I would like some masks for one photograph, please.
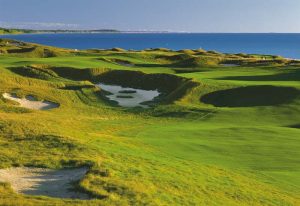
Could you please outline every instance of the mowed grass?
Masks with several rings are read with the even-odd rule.
[[[0,56],[0,93],[15,91],[21,95],[32,94],[41,99],[46,99],[59,103],[61,107],[47,111],[33,111],[16,107],[13,103],[0,98],[0,168],[19,166],[58,168],[88,166],[91,170],[80,183],[76,183],[78,189],[89,192],[95,199],[86,201],[27,196],[14,193],[8,184],[0,183],[0,205],[300,205],[300,128],[300,97],[296,95],[281,104],[272,104],[257,106],[237,107],[215,106],[201,102],[201,97],[213,92],[248,86],[267,85],[277,87],[291,87],[299,90],[298,67],[294,66],[235,67],[209,66],[198,67],[199,71],[175,74],[184,77],[192,78],[200,84],[172,104],[162,104],[150,109],[128,109],[115,106],[100,96],[96,88],[86,88],[70,90],[62,89],[67,84],[83,84],[63,77],[46,80],[26,77],[15,73],[9,68],[38,64],[45,64],[58,67],[91,68],[103,68],[142,71],[148,73],[175,73],[173,67],[146,55],[110,51],[105,53],[89,53],[79,56],[62,56],[47,58],[29,58],[6,55]],[[137,65],[133,67],[119,65],[103,58],[123,59],[132,62]],[[151,56],[174,55],[174,51],[150,51]],[[233,95],[234,100],[240,102],[239,95]],[[255,91],[249,95],[255,98]]]

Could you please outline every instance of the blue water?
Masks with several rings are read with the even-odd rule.
[[[202,48],[206,50],[214,50],[229,53],[235,53],[268,54],[279,55],[290,58],[295,58],[300,59],[300,34],[220,34],[202,34],[172,33],[157,33],[139,34],[117,33],[107,33],[81,34],[78,33],[74,34],[39,34],[5,35],[0,36],[0,38],[10,38],[25,41],[65,48],[80,49],[96,48],[105,49],[116,47],[127,49],[141,50],[142,49],[163,47],[175,50],[184,49],[193,49]]]

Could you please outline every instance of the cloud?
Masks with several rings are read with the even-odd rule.
[[[9,28],[29,29],[77,29],[81,26],[77,24],[73,24],[54,22],[1,22],[0,20],[0,27]]]

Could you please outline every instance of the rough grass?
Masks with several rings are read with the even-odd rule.
[[[33,95],[40,99],[48,99],[60,104],[59,108],[47,111],[33,111],[20,108],[0,97],[0,167],[5,168],[21,165],[52,168],[75,167],[86,165],[90,168],[88,174],[77,185],[78,190],[85,190],[97,199],[86,201],[70,200],[28,196],[15,194],[7,183],[0,183],[0,205],[168,205],[300,205],[300,165],[299,161],[300,141],[300,131],[298,127],[300,120],[300,99],[293,98],[283,104],[273,104],[293,91],[299,91],[300,85],[297,76],[298,68],[289,66],[275,67],[271,66],[227,67],[218,66],[210,67],[200,65],[196,66],[201,72],[173,74],[177,87],[167,74],[174,73],[170,60],[161,60],[162,56],[174,56],[180,53],[160,49],[145,51],[81,51],[75,57],[73,53],[50,58],[26,57],[27,53],[13,54],[4,54],[0,56],[0,93],[14,91],[21,95]],[[116,107],[101,96],[101,90],[97,89],[89,79],[106,74],[118,74],[119,82],[134,82],[139,79],[153,87],[168,88],[177,100],[148,109],[134,108],[129,109]],[[245,94],[244,98],[258,101],[257,93],[262,92],[259,98],[270,95],[270,88],[276,90],[273,96],[263,101],[270,101],[263,107],[215,107],[198,100],[209,94],[219,91],[229,92],[232,98],[218,100],[217,103],[224,101],[228,102]],[[139,71],[144,76],[151,74],[152,82],[139,75],[129,78],[129,73],[121,66],[98,58],[110,58],[127,60],[137,65],[130,70]],[[220,54],[200,50],[191,55],[200,55],[223,59],[228,58],[254,58],[261,59],[261,56]],[[34,76],[29,76],[27,72],[18,73],[10,68],[32,67],[32,65],[48,65],[32,69]],[[155,82],[156,76],[168,77]],[[41,78],[48,73],[52,78]],[[196,86],[190,87],[190,82],[195,82]],[[232,88],[242,88],[238,93]],[[279,92],[278,88],[289,88]],[[111,80],[115,80],[116,75],[112,75]]]

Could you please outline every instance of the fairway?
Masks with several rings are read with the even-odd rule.
[[[175,51],[161,48],[136,51],[117,48],[105,50],[92,49],[88,50],[77,50],[65,49],[4,39],[0,40],[0,205],[62,205],[66,206],[83,205],[91,206],[106,205],[223,205],[300,206],[300,61],[272,55],[242,54],[228,54],[200,49]],[[14,183],[9,177],[22,178],[18,171],[27,171],[30,175],[29,181],[36,179],[42,182],[39,191],[32,183],[17,191]],[[54,191],[48,196],[43,187],[49,183],[42,178],[49,174],[50,178],[68,182],[61,189],[69,195],[64,196]],[[61,172],[66,176],[75,176],[74,181],[57,178]],[[80,172],[79,178],[73,174],[66,173],[74,170]]]

